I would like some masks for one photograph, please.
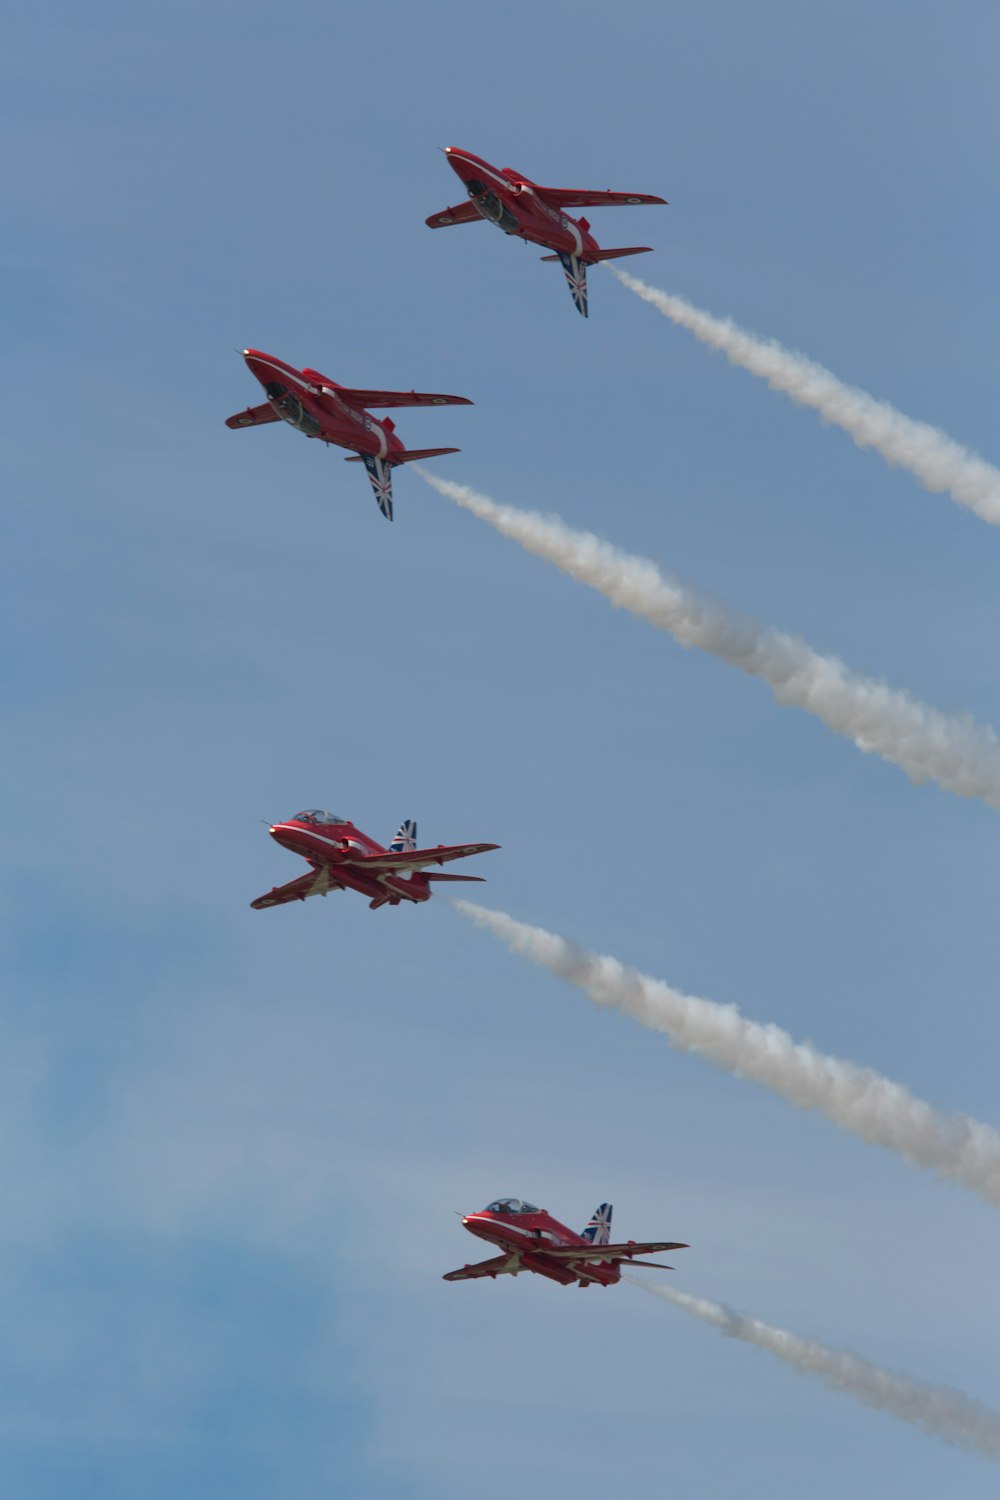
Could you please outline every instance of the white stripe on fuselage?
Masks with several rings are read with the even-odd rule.
[[[542,1229],[524,1228],[501,1220],[487,1219],[474,1215],[466,1216],[466,1223],[479,1225],[497,1230],[509,1231],[525,1236],[540,1244],[546,1240],[562,1248],[564,1243],[553,1232]]]
[[[287,367],[249,351],[244,351],[246,358],[252,359],[257,363],[262,364],[274,370],[285,377],[291,379],[303,389],[312,394],[317,394],[321,388],[304,380],[302,376]]]
[[[496,183],[511,191],[515,185],[510,179],[498,174],[483,163],[466,156],[459,152],[450,152],[448,157],[460,159],[476,172],[483,172]]]
[[[312,829],[293,824],[286,825],[280,824],[273,827],[274,832],[284,831],[298,835],[305,835],[327,844],[341,852],[345,852],[343,848],[345,839],[335,840],[319,834]]]
[[[383,888],[411,900],[416,898],[390,882],[401,879],[405,882],[412,880],[413,875],[422,873],[411,866],[407,874],[398,870],[381,871],[358,869],[357,873],[371,880]],[[343,863],[350,866],[352,849],[344,850],[344,840],[333,840],[312,830],[298,825],[274,825],[274,832],[280,831],[315,839],[337,850],[343,857]],[[380,849],[372,850],[373,855],[387,852]],[[362,852],[360,858],[372,857]],[[335,870],[335,866],[329,868]]]
[[[345,401],[337,390],[325,385],[318,386],[306,381],[303,377],[292,370],[269,359],[245,352],[245,356],[250,358],[292,381],[308,393],[314,395],[321,394],[333,399],[341,411],[363,425],[367,431],[377,433],[381,448],[375,457],[385,458],[388,451],[387,437],[381,422],[363,409],[358,408]]]

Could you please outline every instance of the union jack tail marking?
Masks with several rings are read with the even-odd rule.
[[[389,852],[396,853],[407,853],[415,851],[417,847],[417,825],[415,820],[407,819],[401,824],[389,847]]]
[[[611,1235],[612,1205],[605,1203],[600,1205],[586,1227],[582,1232],[582,1237],[595,1245],[604,1245],[610,1242]]]
[[[363,461],[368,472],[377,503],[384,516],[392,522],[393,516],[392,489],[392,466],[384,459],[372,456],[364,456]]]
[[[584,317],[588,317],[587,264],[576,255],[560,252],[559,257],[563,267],[574,304]]]

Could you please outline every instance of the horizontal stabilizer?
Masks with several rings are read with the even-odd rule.
[[[671,1270],[676,1269],[671,1266],[661,1263],[632,1259],[629,1264],[635,1266],[667,1270]]]
[[[460,875],[443,872],[435,873],[427,872],[425,878],[430,881],[449,882],[477,882],[484,883],[486,878],[464,875]]]
[[[606,261],[644,253],[650,253],[652,247],[625,247],[615,249],[601,250],[597,251],[592,258],[596,261]]]
[[[439,406],[473,404],[469,398],[447,394],[337,387],[336,392],[337,396],[351,405],[360,408],[389,408]]]
[[[617,249],[601,250],[589,254],[585,257],[586,263],[593,263],[615,259],[642,253],[649,253],[652,247],[626,247]],[[541,261],[552,262],[561,261],[564,257],[558,253],[540,257]]]
[[[417,461],[461,451],[454,447],[442,447],[419,450],[401,450],[388,453],[384,462],[393,466],[413,461]],[[351,462],[366,462],[365,458],[359,455],[349,457],[344,461]]]
[[[459,452],[459,448],[451,447],[441,447],[418,450],[405,450],[388,453],[388,461],[395,465],[416,461],[421,461],[426,459]]]

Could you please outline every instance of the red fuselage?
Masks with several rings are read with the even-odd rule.
[[[591,1249],[590,1241],[556,1220],[545,1210],[509,1215],[487,1209],[463,1216],[462,1224],[471,1233],[494,1244],[502,1251],[519,1257],[521,1268],[542,1275],[563,1285],[570,1285],[578,1281],[610,1285],[620,1281],[620,1266],[614,1261],[587,1260],[578,1264],[546,1257],[546,1247]]]
[[[274,356],[256,350],[248,349],[243,351],[246,364],[261,384],[275,414],[306,436],[349,449],[358,454],[384,458],[391,453],[404,451],[404,445],[395,433],[391,419],[380,420],[342,398],[337,383],[313,369],[298,370]]]
[[[269,827],[270,835],[281,846],[302,857],[315,867],[327,867],[338,883],[372,899],[408,900],[416,903],[427,901],[432,893],[427,877],[419,871],[383,871],[368,873],[358,868],[357,857],[386,854],[385,847],[359,830],[350,822],[313,824],[292,819]]]
[[[449,164],[463,182],[472,204],[483,218],[510,234],[560,253],[574,255],[586,261],[596,256],[600,248],[589,230],[589,226],[547,202],[535,185],[510,168],[498,169],[471,153],[449,146],[444,151]]]

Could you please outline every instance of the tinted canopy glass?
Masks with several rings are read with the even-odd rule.
[[[516,1198],[501,1198],[490,1203],[484,1211],[488,1212],[512,1215],[532,1213],[536,1213],[540,1211],[537,1206]]]
[[[331,811],[313,809],[296,813],[292,821],[310,824],[338,824],[346,821]]]

